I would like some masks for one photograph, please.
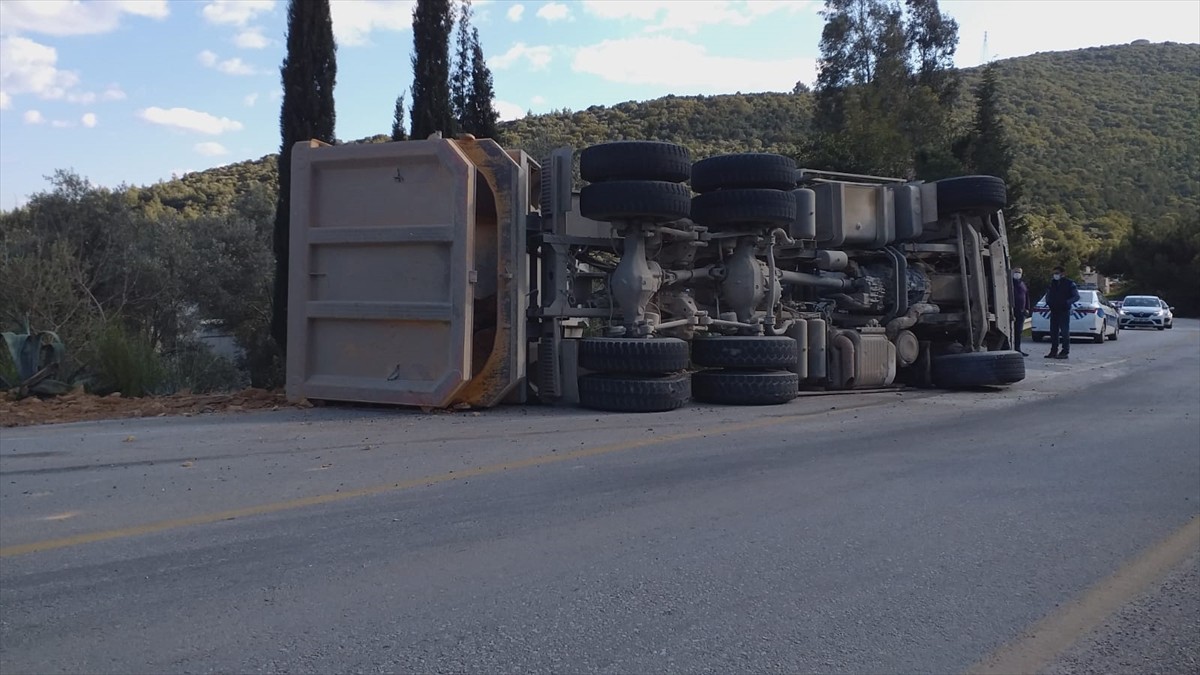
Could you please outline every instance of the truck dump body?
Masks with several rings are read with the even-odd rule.
[[[525,177],[514,160],[493,142],[434,140],[386,144],[330,146],[317,142],[298,143],[293,150],[290,257],[287,393],[289,397],[436,407],[458,404],[495,405],[523,379],[524,325],[515,302],[524,283],[523,252],[526,199],[519,192]]]

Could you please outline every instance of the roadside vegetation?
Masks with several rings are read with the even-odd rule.
[[[472,132],[541,157],[554,148],[622,139],[656,139],[685,144],[697,159],[728,152],[775,152],[795,156],[803,166],[932,180],[968,172],[1005,177],[1015,198],[1007,213],[1016,264],[1023,266],[1036,294],[1054,264],[1064,263],[1075,277],[1084,264],[1124,279],[1123,292],[1161,294],[1184,316],[1200,316],[1200,114],[1194,93],[1200,89],[1200,45],[1131,44],[1007,59],[962,72],[951,67],[958,29],[933,0],[828,0],[821,50],[825,68],[813,89],[799,82],[792,93],[670,97],[496,122],[491,78],[468,2],[420,0],[415,7],[413,81],[396,83],[395,109],[379,111],[380,134],[357,143]],[[0,215],[0,330],[54,331],[66,346],[66,359],[58,375],[97,393],[139,395],[279,387],[284,381],[288,185],[279,181],[292,142],[317,138],[334,144],[335,52],[326,2],[289,3],[289,51],[282,70],[281,154],[182,176],[150,186],[97,187],[71,171],[59,171],[24,206]],[[203,337],[206,330],[232,337],[234,356],[219,355]],[[19,376],[6,348],[0,350],[0,377],[13,384]]]

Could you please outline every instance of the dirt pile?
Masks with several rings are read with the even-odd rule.
[[[11,396],[0,394],[0,427],[12,427],[93,420],[177,415],[188,416],[208,413],[279,409],[286,407],[312,407],[307,402],[296,404],[288,403],[282,390],[249,389],[227,394],[193,394],[184,392],[168,396],[140,398],[129,398],[114,394],[102,397],[85,393],[81,388],[63,396],[41,399],[35,396],[18,400]]]

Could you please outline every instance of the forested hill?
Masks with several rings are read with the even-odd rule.
[[[1076,218],[1094,218],[1113,210],[1150,218],[1172,209],[1178,199],[1197,204],[1200,165],[1200,45],[1167,43],[1124,45],[1039,54],[1000,61],[996,64],[1002,108],[1014,146],[1017,173],[1025,180],[1032,207],[1059,205]],[[524,118],[501,126],[507,144],[529,149],[532,155],[562,143],[578,147],[606,140],[643,138],[676,141],[688,145],[698,157],[747,149],[799,154],[810,128],[813,102],[810,94],[740,94],[708,97],[670,97]],[[964,90],[970,91],[979,78],[979,69],[964,71]],[[973,99],[964,95],[962,114],[969,117]]]
[[[1151,218],[1178,209],[1177,199],[1197,204],[1200,196],[1200,45],[1165,43],[1124,45],[1035,55],[998,62],[1004,114],[1013,140],[1017,167],[1035,204],[1062,204],[1066,211],[1080,217],[1095,217],[1110,209]]]
[[[1116,210],[1138,220],[1200,206],[1200,44],[1159,43],[1119,45],[1014,58],[996,62],[1003,111],[1015,151],[1017,174],[1023,178],[1033,212],[1063,211],[1078,219],[1095,219]],[[771,151],[800,156],[811,125],[813,98],[806,94],[738,94],[714,96],[676,96],[532,116],[501,124],[501,142],[507,147],[524,149],[537,158],[559,145],[581,146],[616,139],[661,139],[689,145],[696,157],[736,151]],[[149,193],[165,193],[163,201],[196,208],[229,206],[239,183],[262,183],[267,172],[273,174],[273,155],[259,159],[201,172],[149,188]],[[980,76],[978,69],[964,71],[964,91],[970,92]],[[974,98],[962,96],[962,118],[968,119]],[[274,189],[273,175],[266,181]]]

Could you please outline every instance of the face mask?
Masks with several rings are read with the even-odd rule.
[[[1014,272],[1012,276],[1013,276],[1013,279],[1017,280],[1021,279],[1022,275],[1020,272]]]
[[[1052,275],[1052,279],[1056,281],[1061,279],[1061,275],[1057,273],[1056,273]]]

